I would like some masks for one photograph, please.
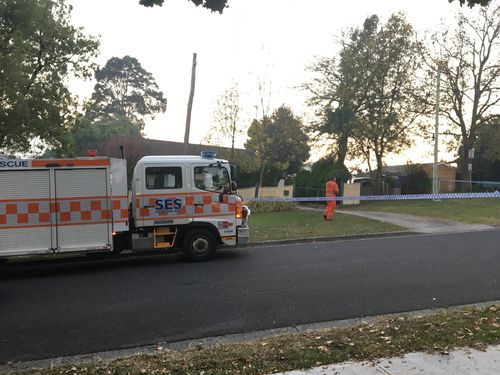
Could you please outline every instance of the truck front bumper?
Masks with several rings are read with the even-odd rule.
[[[250,230],[249,226],[243,226],[237,228],[237,244],[248,244],[250,239]]]

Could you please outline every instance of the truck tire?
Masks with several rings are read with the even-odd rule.
[[[217,245],[215,237],[212,232],[208,230],[203,228],[194,229],[189,233],[187,233],[185,237],[183,242],[183,246],[182,250],[185,257],[192,261],[199,262],[208,260],[213,257],[216,251],[216,245]]]
[[[131,238],[129,234],[127,233],[118,233],[117,235],[113,237],[113,252],[114,254],[118,254],[122,252],[122,250],[129,249],[131,248]]]

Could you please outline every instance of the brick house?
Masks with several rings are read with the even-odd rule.
[[[439,193],[451,193],[455,192],[456,185],[455,181],[456,179],[456,175],[457,167],[441,161],[438,165],[439,186],[440,186]],[[387,166],[383,168],[383,173],[387,176],[406,176],[406,169],[407,165],[398,165],[394,166]],[[421,167],[432,180],[433,177],[433,163],[423,163],[416,165]]]

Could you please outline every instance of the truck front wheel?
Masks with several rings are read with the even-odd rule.
[[[207,260],[213,257],[215,253],[216,249],[216,242],[215,237],[209,230],[205,229],[194,229],[193,231],[187,234],[184,239],[183,246],[183,253],[189,260],[198,262]]]

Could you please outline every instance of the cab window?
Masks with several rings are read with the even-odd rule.
[[[182,171],[181,167],[146,167],[146,188],[149,190],[179,189],[182,188]]]
[[[229,186],[230,180],[228,172],[226,168],[221,166],[207,166],[201,167],[199,166],[194,168],[194,175],[195,187],[199,189],[204,190],[216,192],[220,193],[229,191]]]

